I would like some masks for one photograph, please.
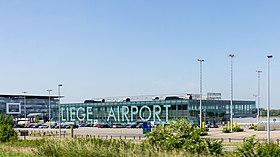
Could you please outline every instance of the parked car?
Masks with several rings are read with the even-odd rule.
[[[48,128],[50,126],[46,125],[43,125],[39,126],[39,128],[44,129],[44,128]]]
[[[43,125],[41,124],[35,124],[31,126],[33,127],[31,128],[39,128],[39,126]]]
[[[55,128],[55,125],[50,125],[51,130],[52,129]]]
[[[137,128],[142,128],[143,127],[143,123],[139,123],[136,127]]]
[[[129,128],[136,128],[137,124],[129,124],[131,125],[127,126]]]
[[[99,127],[103,124],[96,124],[96,127],[99,128],[101,128]]]
[[[218,128],[218,125],[214,124],[216,125],[212,124],[211,123],[210,128]]]
[[[84,123],[83,123],[76,124],[80,127],[85,127],[85,124]]]
[[[99,128],[108,128],[112,127],[108,124],[101,124],[96,126]]]
[[[85,124],[85,127],[93,127],[93,124]]]
[[[124,125],[120,124],[114,124],[113,123],[112,128],[124,128]]]

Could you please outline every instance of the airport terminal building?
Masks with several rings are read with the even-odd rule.
[[[88,100],[83,103],[75,103],[61,104],[61,118],[62,122],[91,123],[108,123],[112,124],[119,123],[125,124],[130,123],[134,123],[138,121],[148,121],[160,124],[164,123],[175,118],[186,118],[195,125],[199,125],[199,120],[200,100],[196,99],[166,99],[167,97],[165,99],[143,100],[132,101],[130,100],[116,101],[106,102],[104,99],[101,101]],[[219,124],[224,123],[230,120],[230,100],[202,99],[202,119],[208,124]],[[256,117],[256,101],[233,100],[233,118],[248,117]],[[55,104],[52,109],[54,115],[58,115],[58,108]],[[56,116],[52,119],[57,119],[57,116]]]
[[[70,103],[60,104],[61,108],[61,121],[64,122],[89,123],[93,124],[102,123],[108,123],[113,124],[118,123],[127,124],[134,123],[138,121],[148,121],[160,124],[164,123],[175,118],[186,118],[195,125],[199,124],[200,101],[197,95],[193,94],[192,97],[185,98],[179,97],[174,97],[163,96],[154,98],[150,97],[146,97],[141,99],[131,97],[123,99],[108,98],[96,101],[92,100],[87,100],[82,103]],[[43,115],[47,121],[48,120],[49,114],[49,101],[50,99],[51,122],[58,122],[58,96],[27,95],[21,94],[0,94],[0,112],[3,114],[10,114],[16,119],[25,117],[25,111],[26,113],[27,119],[33,115]],[[220,124],[229,121],[230,117],[230,100],[223,100],[219,97],[208,97],[208,96],[202,99],[202,119],[207,124]],[[256,101],[233,100],[233,118],[246,117],[256,117]]]
[[[51,105],[56,105],[58,102],[58,96],[50,96],[22,94],[0,94],[0,112],[3,114],[8,114],[12,115],[15,119],[18,118],[25,118],[25,112],[27,118],[32,116],[37,115],[48,117],[49,109],[49,101]]]

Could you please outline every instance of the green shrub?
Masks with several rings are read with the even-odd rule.
[[[239,146],[236,152],[237,156],[244,157],[255,157],[257,155],[256,152],[256,145],[258,144],[258,140],[257,142],[254,141],[254,137],[251,137],[247,139],[246,140],[240,147]]]
[[[209,130],[209,128],[202,128],[201,131],[208,132]]]
[[[269,143],[261,143],[258,141],[254,141],[254,136],[253,136],[249,138],[236,150],[238,151],[235,152],[237,156],[246,157],[280,157],[280,148],[278,144],[272,142],[268,144]]]
[[[208,135],[208,132],[202,131],[204,132],[200,132],[200,136],[204,136]]]
[[[252,125],[248,128],[251,129],[255,129],[253,130],[257,131],[257,125]]]
[[[39,117],[35,117],[34,122],[37,123],[39,122]]]
[[[222,129],[222,132],[225,133],[230,133],[230,129],[229,129],[226,127]]]
[[[0,114],[0,142],[6,142],[13,141],[18,139],[18,135],[16,131],[14,130],[13,125],[13,120],[11,116],[9,115],[4,115]]]
[[[208,138],[205,139],[206,142],[209,154],[214,155],[218,155],[223,154],[223,147],[222,142],[224,141],[220,140],[222,141],[215,140],[211,140]]]
[[[14,124],[12,117],[9,115],[2,115],[0,112],[0,124],[2,125],[6,125],[4,124],[9,125],[13,126]]]
[[[146,135],[147,139],[146,139],[148,143],[154,146],[159,147],[163,149],[170,150],[183,150],[191,153],[204,154],[220,154],[222,153],[222,147],[221,142],[217,141],[212,141],[208,139],[199,137],[207,133],[207,132],[201,130],[193,127],[192,124],[188,123],[186,119],[176,119],[172,121],[171,120],[170,125],[166,126],[159,126],[157,127],[151,132]],[[221,149],[221,150],[219,149],[215,150],[219,145]],[[210,151],[209,146],[213,146]]]
[[[255,129],[257,127],[254,125],[252,125],[248,128],[251,129]]]
[[[258,143],[256,150],[257,150],[256,153],[259,157],[280,157],[280,148],[278,144],[271,142],[272,143],[267,144],[269,143]]]
[[[237,127],[235,127],[233,128],[233,132],[243,132],[244,130],[244,129],[239,127],[238,125]]]
[[[233,127],[233,132],[242,132],[245,130],[243,129],[238,126],[234,128]],[[225,133],[230,133],[231,130],[226,127],[224,128],[223,128],[222,132]]]

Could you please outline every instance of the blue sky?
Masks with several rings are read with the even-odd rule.
[[[274,57],[271,61],[271,102],[272,108],[280,108],[279,85],[278,80],[279,76],[280,28],[280,18],[279,1],[262,1],[258,0],[238,1],[224,1],[220,0],[206,1],[178,1],[156,0],[130,1],[126,0],[114,1],[96,1],[92,0],[76,1],[67,0],[55,1],[16,0],[12,1],[0,1],[0,64],[1,68],[0,87],[0,93],[19,93],[26,91],[31,94],[47,94],[46,89],[53,89],[53,94],[57,94],[57,84],[62,83],[62,94],[66,96],[61,102],[81,102],[85,99],[97,97],[136,95],[190,93],[199,93],[199,67],[198,58],[205,59],[203,66],[203,92],[221,92],[224,99],[230,99],[230,61],[228,54],[233,52],[236,56],[234,60],[234,99],[245,100],[254,100],[253,94],[257,94],[257,75],[256,70],[262,70],[261,79],[261,93],[262,107],[266,107],[267,101],[267,55],[271,53]]]

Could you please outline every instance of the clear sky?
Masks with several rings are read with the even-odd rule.
[[[46,89],[53,89],[52,95],[57,95],[57,84],[63,83],[61,92],[65,97],[61,102],[81,102],[85,99],[100,97],[159,94],[194,93],[199,93],[199,67],[198,58],[206,60],[203,64],[203,93],[210,92],[221,92],[223,99],[230,99],[230,62],[229,53],[233,53],[237,56],[233,59],[234,72],[234,99],[245,100],[254,100],[253,94],[257,94],[257,75],[256,70],[262,70],[261,79],[261,93],[262,107],[266,107],[267,101],[267,55],[272,53],[271,68],[271,102],[272,108],[280,108],[279,86],[280,48],[280,1],[241,0],[237,1],[231,1],[213,0],[209,1],[195,0],[191,1],[149,0],[134,1],[128,0],[85,0],[81,1],[67,0],[50,0],[46,1],[28,0],[1,0],[0,5],[0,65],[1,69],[0,86],[0,93],[15,94],[25,91],[31,94],[47,94]]]

